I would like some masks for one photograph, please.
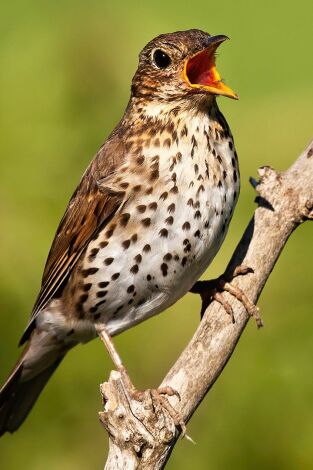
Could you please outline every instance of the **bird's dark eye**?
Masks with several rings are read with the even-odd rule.
[[[167,53],[160,49],[157,49],[153,54],[153,60],[156,66],[161,69],[167,68],[171,63],[171,59]]]

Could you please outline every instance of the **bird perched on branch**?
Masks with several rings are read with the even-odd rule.
[[[200,30],[190,30],[161,35],[149,42],[140,54],[139,65],[132,82],[130,99],[122,119],[91,162],[72,197],[58,228],[44,269],[42,285],[29,322],[20,342],[26,346],[17,364],[0,392],[0,433],[15,431],[24,420],[51,375],[69,350],[78,343],[85,343],[99,335],[104,340],[117,367],[123,367],[111,340],[113,336],[164,310],[193,288],[194,284],[210,263],[224,240],[239,193],[239,174],[237,157],[231,132],[216,103],[216,97],[221,95],[236,99],[237,95],[223,83],[215,65],[215,52],[219,45],[227,39],[225,35],[212,36]]]

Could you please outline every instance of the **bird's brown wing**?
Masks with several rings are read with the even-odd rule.
[[[122,141],[116,138],[112,138],[100,150],[95,158],[86,171],[78,187],[72,197],[58,228],[47,259],[43,275],[41,288],[33,309],[30,321],[21,339],[20,345],[26,341],[34,327],[34,321],[38,312],[43,309],[52,298],[59,296],[68,277],[79,258],[91,239],[95,237],[99,230],[107,224],[117,210],[123,204],[125,193],[114,190],[111,186],[110,182],[124,160],[124,150]]]

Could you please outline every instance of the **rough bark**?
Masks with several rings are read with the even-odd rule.
[[[227,267],[227,271],[233,272],[236,266],[243,264],[252,268],[254,272],[234,279],[231,283],[243,290],[250,300],[256,303],[267,280],[283,248],[292,232],[304,221],[313,219],[313,140],[310,145],[286,172],[277,172],[268,166],[258,169],[260,181],[251,181],[258,194],[256,201],[258,205]],[[172,416],[160,403],[153,400],[150,392],[146,391],[142,402],[133,399],[126,388],[119,372],[113,371],[108,382],[101,385],[101,391],[104,402],[104,411],[100,413],[100,419],[109,434],[110,444],[106,470],[163,469],[180,434],[180,429],[176,427]],[[186,423],[221,373],[232,353],[248,321],[249,317],[242,304],[228,293],[222,293],[234,310],[235,324],[225,313],[222,306],[214,300],[207,308],[200,324],[189,343],[164,379],[161,386],[170,386],[180,394],[180,400],[175,396],[167,399]]]

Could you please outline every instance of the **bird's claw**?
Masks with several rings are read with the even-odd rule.
[[[235,320],[233,310],[230,304],[223,297],[222,292],[225,291],[229,293],[242,303],[248,314],[254,317],[258,327],[262,327],[263,323],[259,313],[259,309],[245,294],[241,289],[235,286],[230,283],[234,278],[240,275],[245,275],[254,272],[252,268],[244,265],[238,265],[232,273],[225,272],[223,275],[215,279],[207,281],[198,281],[191,290],[191,292],[200,294],[202,300],[201,319],[209,304],[214,300],[215,300],[223,306],[226,312],[230,317],[234,324]]]
[[[184,438],[186,434],[186,426],[181,416],[169,402],[166,396],[176,396],[180,402],[181,400],[180,394],[176,390],[169,386],[164,386],[157,389],[149,389],[145,391],[137,390],[131,381],[129,376],[125,368],[120,369],[125,385],[130,396],[136,401],[143,402],[148,391],[149,395],[150,394],[152,401],[159,404],[162,408],[166,410],[172,419],[176,427],[179,427],[181,430],[182,438]]]

